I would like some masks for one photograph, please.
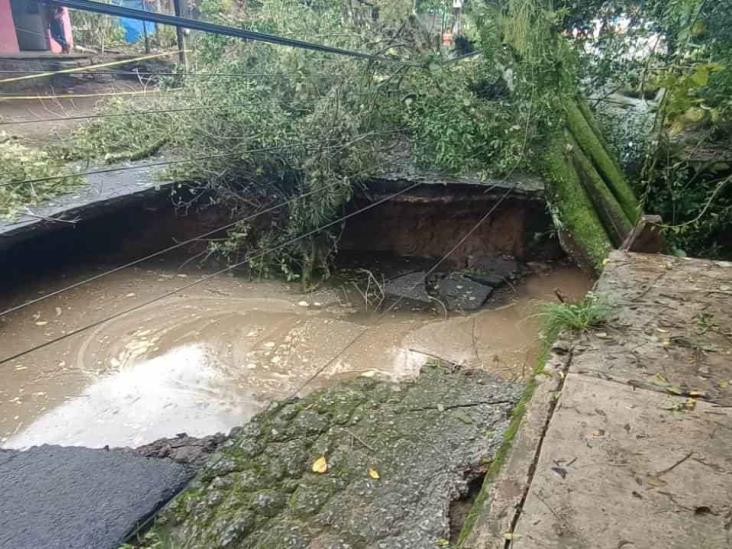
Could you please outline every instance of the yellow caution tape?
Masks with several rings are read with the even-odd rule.
[[[82,72],[88,70],[114,66],[150,59],[162,57],[171,55],[178,54],[180,50],[175,50],[162,53],[146,55],[135,58],[121,60],[98,64],[55,71],[51,71],[35,74],[9,78],[0,80],[0,84],[50,76],[61,74],[65,74],[77,72]],[[190,50],[182,50],[186,52]]]

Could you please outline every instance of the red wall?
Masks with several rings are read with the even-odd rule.
[[[19,50],[17,38],[10,4],[10,0],[0,0],[0,53],[17,53]]]

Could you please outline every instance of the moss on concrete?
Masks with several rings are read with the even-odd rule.
[[[172,501],[158,518],[153,530],[166,546],[178,549],[230,547],[272,549],[318,546],[338,548],[385,547],[432,547],[439,538],[449,538],[449,502],[468,492],[467,480],[481,473],[482,463],[494,461],[522,387],[495,379],[485,372],[449,370],[439,366],[428,366],[414,382],[395,384],[363,378],[303,398],[274,404],[241,429],[204,468],[189,488]],[[321,455],[327,459],[328,469],[323,475],[312,471],[312,465]],[[378,480],[369,475],[369,468],[378,471]]]

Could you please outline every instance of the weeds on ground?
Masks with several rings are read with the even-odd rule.
[[[547,341],[554,341],[561,331],[583,332],[603,324],[610,315],[611,308],[606,300],[592,293],[588,293],[586,297],[580,301],[575,303],[566,302],[545,304],[539,314],[542,320],[542,336]]]
[[[4,134],[0,132],[0,165],[2,169],[0,176],[0,218],[7,217],[12,217],[20,212],[25,208],[62,194],[70,192],[82,184],[83,180],[79,177],[70,174],[66,177],[44,181],[28,182],[33,180],[59,176],[69,173],[63,162],[52,157],[47,152],[27,147],[21,144]]]

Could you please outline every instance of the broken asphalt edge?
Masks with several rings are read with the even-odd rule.
[[[561,392],[572,357],[572,349],[566,336],[561,335],[541,356],[534,374],[512,414],[512,419],[503,441],[487,472],[480,491],[464,523],[457,544],[457,549],[505,549],[518,519],[531,484],[544,439]]]

